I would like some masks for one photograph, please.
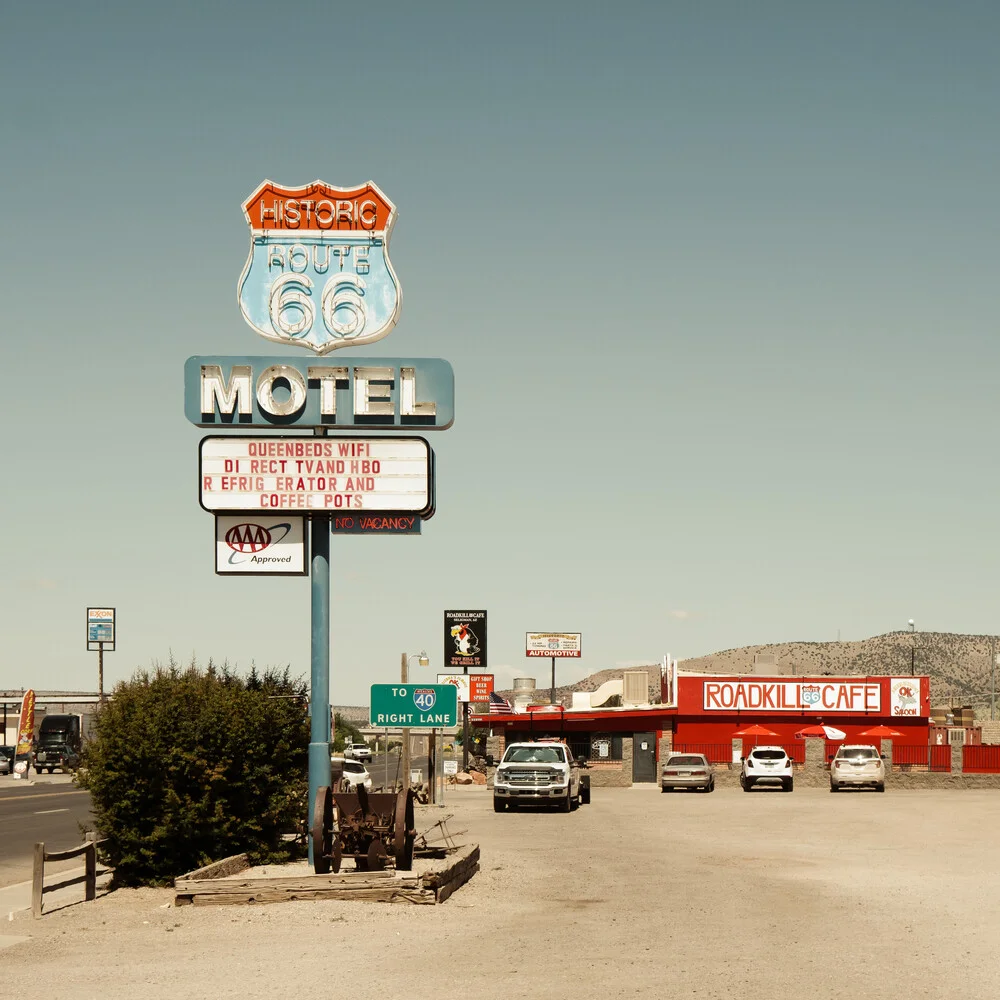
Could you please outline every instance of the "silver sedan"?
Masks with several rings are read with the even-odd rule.
[[[661,791],[665,792],[678,788],[685,788],[690,790],[701,789],[707,792],[714,792],[714,768],[703,754],[672,753],[665,760],[661,769]]]

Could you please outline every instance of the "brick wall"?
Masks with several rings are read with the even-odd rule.
[[[622,761],[591,761],[587,773],[591,776],[591,787],[630,787],[632,783],[633,753],[633,741],[631,736],[622,735]]]

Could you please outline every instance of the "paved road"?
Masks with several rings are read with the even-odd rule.
[[[0,887],[31,879],[33,849],[36,842],[45,842],[53,850],[67,849],[82,843],[79,823],[92,824],[89,793],[71,786],[69,776],[55,775],[31,782],[17,781],[10,777],[0,778]],[[80,862],[69,862],[70,867]]]

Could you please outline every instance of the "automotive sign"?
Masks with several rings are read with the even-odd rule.
[[[354,188],[333,187],[318,180],[303,187],[284,187],[266,179],[242,206],[250,231],[250,251],[239,281],[238,296],[243,319],[263,337],[280,343],[302,347],[322,355],[340,348],[364,345],[384,338],[397,323],[403,294],[388,255],[390,235],[396,218],[396,208],[373,182]]]
[[[569,657],[578,658],[582,656],[582,633],[526,633],[526,657]]]
[[[222,436],[204,438],[201,443],[200,488],[202,508],[211,511],[232,511],[316,513],[401,512],[427,517],[433,510],[431,451],[423,437],[266,437]]]

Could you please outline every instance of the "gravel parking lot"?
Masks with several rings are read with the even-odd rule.
[[[451,825],[482,845],[482,872],[439,907],[309,901],[258,907],[163,908],[173,896],[168,890],[120,891],[89,905],[64,909],[35,922],[22,913],[3,930],[32,940],[0,952],[7,982],[30,982],[33,997],[176,998],[266,997],[301,989],[321,997],[493,998],[763,998],[767,1000],[962,996],[964,1000],[1000,997],[995,945],[1000,926],[1000,888],[994,832],[1000,825],[1000,795],[995,791],[874,793],[798,789],[790,795],[775,791],[660,794],[654,785],[625,789],[594,789],[592,804],[568,815],[530,810],[495,815],[489,793],[481,787],[448,789],[446,807],[419,809],[418,828],[452,812]]]

